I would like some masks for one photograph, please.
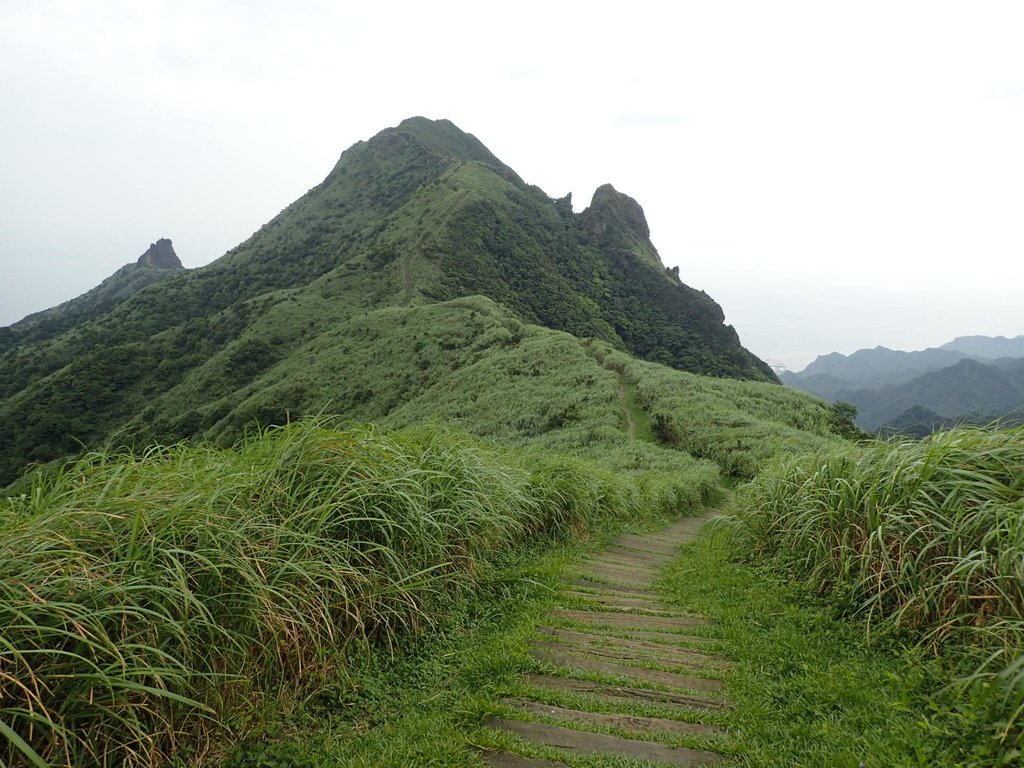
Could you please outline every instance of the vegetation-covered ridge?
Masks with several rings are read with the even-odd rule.
[[[0,756],[5,764],[48,761],[66,764],[159,765],[170,755],[201,752],[229,714],[281,688],[311,692],[327,678],[346,675],[340,651],[353,642],[387,646],[433,621],[449,602],[473,587],[493,559],[525,540],[581,532],[599,520],[694,510],[715,491],[715,471],[624,474],[576,459],[487,448],[458,433],[424,428],[388,434],[366,428],[338,431],[309,420],[260,433],[230,450],[186,444],[153,448],[140,455],[91,454],[49,478],[37,477],[30,492],[0,505],[0,617],[5,639],[0,651]]]
[[[845,614],[865,618],[876,635],[899,636],[943,651],[947,659],[959,664],[965,704],[963,729],[983,735],[971,764],[1011,764],[1024,749],[1024,524],[1024,427],[1001,430],[961,428],[935,434],[919,442],[873,442],[838,448],[791,460],[763,472],[745,489],[744,529],[757,552],[832,596]]]
[[[184,269],[169,239],[161,238],[154,243],[133,263],[127,264],[97,286],[84,294],[52,308],[31,314],[10,326],[0,328],[0,354],[19,345],[44,341],[112,310],[119,304],[147,286],[165,279]]]
[[[314,401],[340,400],[357,392],[374,420],[388,414],[388,402],[375,396],[376,382],[365,381],[358,366],[334,365],[332,370],[308,370],[318,392],[277,390],[273,399],[261,395],[266,375],[309,360],[309,349],[376,343],[343,333],[385,309],[422,307],[480,294],[507,308],[521,321],[600,340],[624,351],[681,369],[716,376],[773,380],[772,371],[743,348],[715,302],[665,270],[649,238],[641,206],[608,186],[598,190],[589,209],[576,215],[567,199],[557,200],[526,184],[478,141],[448,122],[413,118],[345,151],[326,179],[218,261],[189,272],[135,264],[137,274],[159,273],[160,282],[116,295],[116,301],[86,302],[83,312],[63,313],[37,331],[5,329],[0,363],[0,420],[14,426],[14,437],[0,446],[0,485],[12,481],[32,462],[47,462],[102,443],[129,424],[142,443],[224,431],[227,423],[277,423]],[[433,361],[422,355],[413,369],[394,363],[395,378],[433,377]],[[246,411],[239,404],[261,401],[275,413]]]

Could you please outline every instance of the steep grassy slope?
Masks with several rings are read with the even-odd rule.
[[[321,408],[397,426],[441,421],[488,438],[489,448],[447,431],[415,429],[391,436],[360,428],[338,432],[307,421],[254,437],[230,450],[186,443],[132,455],[94,455],[58,472],[35,477],[31,491],[0,503],[0,559],[7,570],[0,601],[17,675],[0,689],[4,720],[29,748],[56,758],[62,750],[87,762],[95,749],[136,764],[160,763],[162,755],[201,745],[226,726],[223,717],[276,690],[311,691],[344,664],[337,651],[354,637],[389,644],[444,613],[447,602],[474,588],[489,559],[523,542],[583,529],[601,519],[631,519],[692,509],[715,494],[721,471],[712,461],[691,457],[681,445],[660,445],[631,437],[628,365],[640,365],[661,387],[640,393],[645,407],[679,424],[717,414],[702,436],[710,442],[728,420],[726,410],[761,434],[784,433],[795,439],[781,450],[825,443],[831,411],[824,403],[773,385],[698,377],[652,363],[639,363],[607,344],[528,324],[485,297],[361,312],[277,358],[258,344],[268,326],[307,309],[287,294],[239,338],[195,368],[171,392],[153,397],[124,433],[154,428],[229,443],[255,420],[283,421]],[[10,763],[23,748],[6,731],[0,755]],[[739,464],[756,461],[746,445],[729,445],[728,454]],[[206,393],[208,412],[182,410],[181,403]],[[794,418],[821,427],[819,435],[791,433]],[[46,682],[36,695],[16,685],[22,678]],[[246,384],[229,377],[245,363],[254,366]]]
[[[806,449],[817,440],[834,440],[841,431],[833,409],[816,399],[769,384],[702,377],[650,363],[639,363],[607,344],[528,324],[485,297],[467,297],[446,302],[407,307],[387,307],[358,314],[280,356],[261,342],[276,327],[295,327],[305,310],[303,302],[282,301],[236,341],[193,370],[176,388],[154,398],[124,430],[143,439],[153,430],[172,439],[197,437],[229,445],[254,423],[279,423],[317,413],[336,413],[354,422],[371,421],[397,427],[426,423],[449,423],[497,443],[586,455],[620,469],[654,468],[680,470],[685,451],[717,461],[723,456],[679,442],[670,450],[627,438],[622,383],[638,386],[643,408],[661,419],[700,424],[706,443],[723,442],[736,463],[751,467],[758,458],[746,455],[758,445],[763,455],[789,449]],[[769,450],[755,435],[785,437]],[[731,436],[744,425],[751,439],[735,443]],[[249,365],[250,377],[239,382],[231,373]],[[206,400],[205,405],[183,411],[180,403]]]
[[[527,324],[482,296],[435,304],[377,309],[350,319],[260,370],[248,387],[223,379],[260,336],[244,337],[185,377],[176,392],[157,397],[129,428],[191,429],[184,419],[213,424],[197,434],[226,443],[267,409],[314,410],[329,393],[352,415],[395,425],[450,422],[500,445],[485,446],[443,430],[416,428],[391,436],[363,428],[335,431],[310,420],[252,437],[231,450],[187,443],[128,455],[92,455],[61,471],[34,477],[32,491],[0,502],[1,615],[8,615],[8,666],[18,672],[0,687],[0,710],[11,729],[0,738],[0,757],[10,764],[30,748],[55,759],[92,761],[98,749],[115,761],[158,765],[164,755],[202,746],[225,727],[224,717],[280,690],[310,692],[345,667],[338,651],[355,637],[387,645],[444,614],[450,601],[473,590],[493,558],[513,547],[584,529],[603,519],[627,520],[691,510],[717,493],[721,470],[711,461],[690,456],[681,444],[665,446],[632,438],[628,426],[630,364],[658,385],[638,393],[645,407],[677,426],[715,416],[700,432],[704,441],[731,442],[730,423],[740,420],[759,435],[782,434],[792,438],[779,452],[827,443],[832,411],[822,402],[772,385],[698,377],[652,363],[639,363],[610,345]],[[209,413],[183,414],[178,400],[222,388]],[[739,467],[759,460],[765,445],[729,445],[724,455]],[[798,433],[789,425],[799,420],[820,434]],[[38,692],[18,684],[21,679],[43,681]],[[286,299],[279,311],[297,311]]]
[[[280,421],[291,413],[324,409],[379,418],[439,374],[444,362],[422,353],[414,369],[395,369],[384,384],[386,357],[359,347],[376,344],[369,333],[403,334],[397,327],[374,331],[362,321],[402,322],[386,308],[413,308],[480,293],[510,308],[520,319],[598,340],[674,367],[721,376],[773,380],[771,371],[742,347],[710,297],[686,287],[664,269],[649,239],[641,207],[609,187],[600,188],[587,212],[575,215],[566,201],[556,201],[524,183],[475,139],[447,122],[415,118],[348,149],[326,179],[245,242],[208,267],[174,275],[113,304],[93,304],[70,328],[12,345],[0,359],[0,419],[12,428],[0,451],[0,483],[11,482],[29,463],[50,461],[112,437],[170,440],[195,434],[237,436],[246,423]],[[354,361],[370,358],[377,373],[367,374]],[[439,340],[431,349],[441,349],[456,342]]]

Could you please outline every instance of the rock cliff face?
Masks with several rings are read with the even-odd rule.
[[[638,237],[649,242],[650,230],[642,208],[638,202],[631,197],[619,192],[610,184],[604,184],[595,191],[590,205],[584,213],[586,228],[599,242],[607,231],[610,221],[617,221],[627,227]]]
[[[592,243],[602,250],[608,258],[618,261],[636,259],[660,271],[665,269],[658,252],[650,240],[650,230],[642,208],[635,199],[618,191],[610,184],[604,184],[595,191],[590,206],[580,214],[581,223]]]
[[[173,248],[172,241],[166,238],[161,238],[150,245],[146,252],[139,257],[137,264],[141,266],[147,266],[162,269],[180,269],[184,268]]]

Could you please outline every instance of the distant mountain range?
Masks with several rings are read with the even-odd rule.
[[[912,434],[927,433],[931,428],[960,422],[983,423],[1024,411],[1024,339],[1024,335],[1012,338],[976,336],[960,337],[940,347],[911,352],[896,351],[882,347],[859,350],[848,356],[837,353],[820,356],[800,373],[785,372],[780,377],[785,384],[817,395],[827,400],[848,402],[858,408],[857,424],[866,430]]]

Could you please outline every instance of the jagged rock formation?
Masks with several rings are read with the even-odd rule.
[[[136,265],[153,267],[159,269],[183,269],[183,266],[173,248],[172,241],[166,238],[161,238],[150,245],[146,252],[139,257]]]

